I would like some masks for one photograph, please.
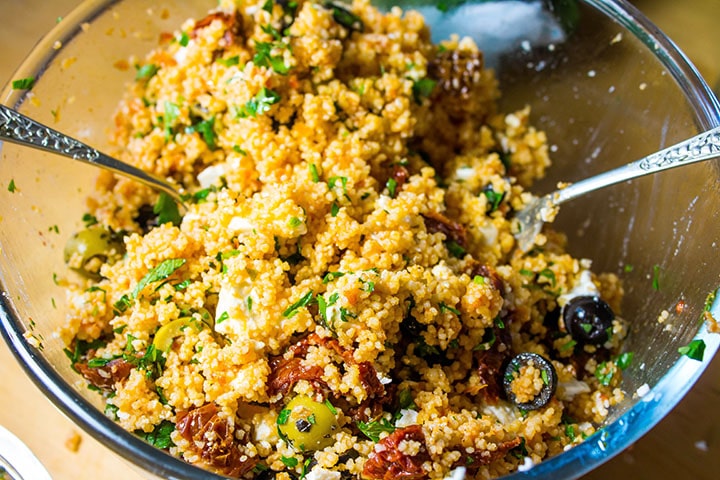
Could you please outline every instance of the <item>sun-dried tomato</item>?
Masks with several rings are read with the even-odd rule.
[[[106,389],[113,389],[115,384],[128,378],[133,368],[132,364],[122,358],[117,358],[110,361],[102,366],[94,367],[88,366],[88,362],[76,362],[73,367],[86,379],[93,385],[99,388]]]
[[[438,212],[430,211],[422,215],[424,219],[426,228],[429,233],[437,233],[439,232],[445,234],[447,240],[451,240],[453,241],[463,248],[467,248],[467,236],[465,227],[461,224],[448,218],[448,217]]]
[[[421,465],[430,460],[423,431],[419,425],[413,425],[404,428],[398,429],[378,442],[378,446],[370,455],[364,466],[362,474],[363,478],[371,480],[419,480],[427,477],[427,473]],[[410,456],[400,450],[400,444],[404,441],[414,441],[420,444],[419,451],[414,455]]]
[[[191,34],[193,38],[197,37],[199,30],[207,27],[217,20],[221,21],[225,26],[225,32],[223,36],[223,39],[228,46],[236,42],[236,38],[240,36],[242,32],[243,22],[242,16],[237,12],[233,14],[217,11],[209,14],[196,22]]]
[[[202,465],[218,473],[231,477],[239,478],[255,466],[256,461],[242,454],[235,441],[234,429],[225,418],[220,417],[218,406],[212,402],[188,411],[177,413],[176,429],[181,436],[189,442],[188,449],[199,455]]]

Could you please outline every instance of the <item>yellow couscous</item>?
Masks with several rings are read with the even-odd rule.
[[[565,253],[563,236],[547,228],[529,253],[516,248],[513,218],[532,196],[526,190],[550,165],[546,136],[530,124],[531,111],[498,112],[499,87],[473,40],[454,37],[435,45],[421,14],[395,8],[384,14],[361,0],[348,5],[313,1],[227,0],[201,20],[189,20],[137,65],[136,75],[117,111],[113,138],[121,158],[154,174],[173,179],[186,195],[187,212],[147,187],[103,173],[88,204],[87,228],[70,239],[65,254],[69,266],[82,275],[68,287],[69,314],[62,332],[74,367],[105,400],[107,414],[125,428],[188,462],[231,477],[292,479],[490,478],[525,469],[568,448],[592,434],[622,397],[620,374],[630,358],[616,355],[626,327],[618,316],[623,289],[614,275],[592,273],[590,262]]]

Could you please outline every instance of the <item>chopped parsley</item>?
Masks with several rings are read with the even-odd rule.
[[[132,292],[132,297],[136,298],[146,286],[152,283],[167,279],[171,275],[184,264],[187,260],[179,258],[177,259],[166,259],[146,274],[140,281]]]
[[[295,302],[288,307],[283,313],[283,317],[290,318],[297,314],[299,309],[307,306],[311,304],[313,300],[313,290],[309,290],[305,295]]]
[[[324,403],[325,405],[330,411],[333,415],[337,415],[338,413],[337,409],[333,406],[329,399],[326,399]]]
[[[221,315],[217,318],[216,323],[218,324],[223,322],[229,319],[229,315],[227,311],[225,311],[221,313]]]
[[[440,302],[439,306],[442,313],[450,312],[456,314],[454,315],[460,316],[461,312],[457,309],[448,305],[443,302]]]
[[[12,85],[12,89],[17,90],[26,90],[30,89],[34,86],[35,80],[34,76],[25,78],[13,80]]]
[[[336,217],[338,215],[340,208],[335,201],[331,205],[331,210],[330,212],[332,217]]]
[[[624,370],[628,368],[632,361],[634,356],[634,352],[623,352],[616,360],[616,366],[622,370]]]
[[[355,14],[343,7],[335,3],[329,1],[325,3],[325,7],[331,9],[334,21],[340,25],[352,31],[364,32],[364,25],[361,19]]]
[[[15,184],[14,179],[11,179],[8,185],[8,189],[7,187],[8,192],[13,193],[17,191],[17,188]]]
[[[164,130],[166,140],[169,139],[172,134],[172,130],[177,122],[178,118],[180,115],[180,109],[178,105],[172,102],[166,100],[164,103],[164,110],[161,118]]]
[[[87,213],[83,215],[82,220],[86,227],[89,227],[95,225],[99,223],[97,219],[94,215]]]
[[[448,251],[453,257],[461,259],[465,257],[466,251],[463,247],[453,240],[445,241],[445,245]]]
[[[390,433],[394,432],[395,428],[387,419],[383,418],[379,420],[367,422],[358,421],[357,424],[358,429],[367,437],[374,442],[378,443],[381,433],[386,432]]]
[[[288,221],[288,224],[290,227],[295,228],[303,224],[303,221],[297,217],[292,216]]]
[[[225,58],[220,58],[216,59],[216,62],[222,65],[227,67],[234,66],[239,64],[239,57],[240,56],[236,55],[231,57]]]
[[[312,181],[317,184],[320,180],[319,174],[316,166],[314,163],[310,163],[312,164],[309,164],[309,169]]]
[[[278,417],[276,421],[277,425],[285,425],[287,422],[291,413],[291,409],[284,409],[279,412]]]
[[[400,391],[398,395],[398,404],[400,409],[416,409],[417,407],[413,399],[411,389],[407,388]]]
[[[269,111],[271,105],[278,103],[280,99],[280,95],[272,90],[263,87],[256,95],[241,107],[235,107],[235,115],[240,118],[255,117],[259,114],[263,114]]]
[[[337,271],[333,272],[327,272],[323,279],[323,284],[326,284],[337,278],[341,277],[345,275],[345,273],[340,271]]]
[[[146,63],[145,65],[136,67],[138,72],[135,72],[135,80],[150,80],[161,68],[153,63]]]
[[[482,285],[486,283],[486,278],[480,275],[475,275],[473,278],[473,283],[477,285]]]
[[[506,192],[498,193],[493,189],[492,185],[488,185],[484,190],[483,188],[483,193],[487,200],[487,204],[486,211],[489,213],[495,212],[499,207],[501,203],[504,199],[506,195]]]
[[[397,181],[393,178],[389,178],[386,183],[386,187],[391,198],[395,198],[396,194],[397,185]]]
[[[422,99],[427,98],[430,96],[437,83],[436,81],[426,77],[418,80],[413,83],[412,88],[413,97],[417,104],[422,104]]]
[[[537,274],[541,277],[543,277],[548,278],[551,282],[552,287],[556,287],[556,278],[554,273],[551,269],[547,268],[544,269]]]
[[[151,432],[135,431],[136,435],[143,439],[149,444],[161,449],[167,449],[175,445],[174,444],[171,439],[171,434],[175,429],[175,425],[171,422],[167,420],[162,420]]]
[[[255,46],[256,50],[256,53],[253,58],[253,63],[258,66],[270,68],[278,74],[285,75],[289,72],[290,68],[285,62],[282,55],[272,55],[272,49],[284,47],[284,44],[277,42],[256,42]],[[274,33],[278,32],[273,29]]]
[[[289,457],[281,456],[281,460],[284,465],[288,467],[293,468],[297,466],[299,462],[297,458],[293,457]]]
[[[215,118],[214,116],[208,119],[203,120],[193,125],[187,127],[185,130],[188,134],[196,133],[200,134],[205,142],[211,150],[215,150],[217,147],[217,136],[214,129]]]
[[[272,13],[273,9],[273,0],[266,0],[261,9],[269,13]]]
[[[653,266],[652,284],[652,288],[656,291],[660,291],[660,281],[659,283],[661,267],[657,264]]]
[[[678,351],[681,355],[685,355],[691,359],[699,361],[703,361],[704,353],[706,346],[704,340],[700,339],[695,339],[688,344],[679,348]]]
[[[170,223],[176,226],[180,224],[182,218],[179,212],[177,203],[168,195],[164,192],[161,192],[156,203],[153,207],[153,213],[158,215],[158,224]]]
[[[179,44],[185,48],[188,44],[190,39],[187,33],[183,31],[182,33],[181,31],[180,37],[177,39]]]
[[[607,362],[603,362],[598,364],[595,371],[595,376],[602,386],[609,386],[614,374],[614,370],[612,364]]]

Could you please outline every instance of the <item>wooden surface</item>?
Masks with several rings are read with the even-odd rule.
[[[678,407],[658,426],[631,448],[586,477],[590,479],[623,478],[663,480],[692,478],[696,480],[713,480],[720,477],[720,358],[716,358],[699,382]],[[0,341],[0,423],[27,443],[45,465],[55,480],[99,479],[110,480],[137,480],[143,478],[124,461],[74,426],[55,409],[25,375],[4,343]],[[717,85],[720,74],[720,29],[715,24],[720,17],[720,0],[635,0],[636,4],[671,37],[690,58],[710,85]],[[40,37],[54,25],[58,16],[65,15],[79,0],[0,0],[0,85],[10,80],[13,72]],[[79,440],[77,448],[70,447]]]

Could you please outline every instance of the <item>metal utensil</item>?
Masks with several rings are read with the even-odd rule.
[[[106,169],[118,174],[134,179],[154,189],[164,192],[168,195],[182,207],[183,203],[181,196],[175,187],[166,181],[107,155],[73,138],[44,125],[6,106],[0,104],[0,140],[10,142],[43,150]]]
[[[13,434],[0,425],[0,470],[12,480],[51,480],[51,477],[43,465],[27,446]]]
[[[652,174],[672,168],[708,160],[720,156],[720,127],[716,127],[667,148],[625,165],[583,180],[532,200],[516,215],[517,228],[515,236],[519,247],[523,252],[531,249],[544,223],[553,221],[561,204],[585,194],[605,187],[638,177]]]

